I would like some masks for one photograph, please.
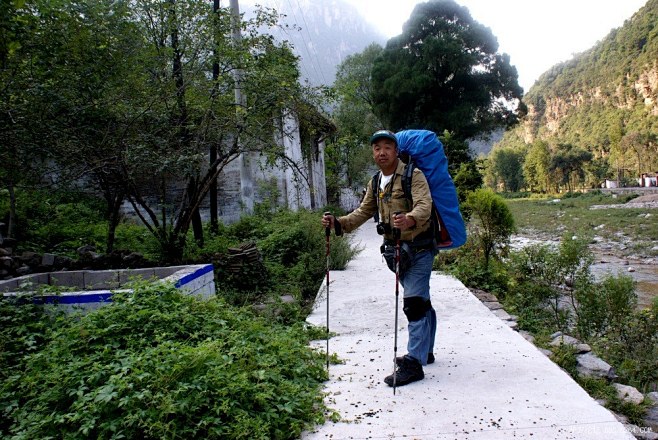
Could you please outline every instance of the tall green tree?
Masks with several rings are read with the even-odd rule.
[[[208,3],[200,0],[159,2],[143,0],[134,15],[148,45],[151,81],[135,106],[143,112],[142,127],[148,127],[143,136],[138,137],[131,152],[130,190],[128,198],[144,223],[160,242],[165,256],[174,261],[180,260],[188,231],[198,217],[198,209],[206,196],[213,181],[228,164],[244,154],[257,152],[270,161],[285,159],[283,146],[277,143],[275,132],[284,114],[300,107],[301,91],[298,85],[299,72],[296,58],[286,44],[277,43],[272,36],[258,32],[259,28],[275,25],[277,14],[261,12],[252,21],[240,22],[242,37],[239,41],[230,39],[231,20],[229,10],[213,13]],[[236,102],[233,95],[239,71],[239,88],[246,98],[244,103]],[[206,153],[213,144],[218,149],[214,163],[207,164]],[[171,184],[182,181],[186,184],[182,194],[171,193]],[[213,62],[219,63],[219,74],[212,80],[210,76]]]
[[[381,53],[383,48],[374,42],[360,53],[348,56],[338,67],[335,82],[333,88],[337,102],[337,106],[334,112],[334,119],[339,129],[338,133],[328,143],[326,152],[328,188],[330,200],[338,202],[338,192],[341,187],[351,187],[355,189],[366,179],[371,161],[371,152],[368,142],[370,135],[375,131],[385,126],[373,112],[373,93],[371,77],[372,68],[374,61]]]
[[[159,241],[164,259],[180,262],[188,230],[196,221],[195,234],[199,238],[198,210],[212,183],[226,165],[244,153],[257,152],[268,160],[287,159],[276,135],[285,135],[280,121],[285,111],[295,111],[302,121],[306,116],[299,111],[304,96],[299,86],[297,60],[289,46],[258,30],[276,23],[276,13],[262,13],[249,22],[241,22],[243,37],[239,43],[230,39],[230,14],[226,8],[213,15],[211,3],[200,0],[142,0],[135,2],[92,2],[85,0],[46,1],[36,0],[26,3],[17,0],[0,6],[0,53],[2,84],[0,91],[0,144],[4,152],[0,167],[0,182],[9,189],[35,175],[33,181],[43,183],[42,175],[56,176],[56,184],[82,181],[105,196],[108,207],[108,250],[113,246],[113,231],[119,220],[119,206],[127,199],[147,227]],[[242,72],[240,85],[247,101],[238,105],[235,101],[236,69]],[[219,151],[215,160],[208,165],[207,154],[212,145]],[[216,78],[211,75],[214,60],[219,70]]]
[[[50,131],[43,122],[42,109],[37,103],[39,96],[47,92],[49,84],[41,84],[36,80],[48,67],[41,58],[32,56],[31,48],[38,46],[35,36],[38,32],[38,19],[33,12],[35,8],[33,4],[26,6],[24,1],[18,0],[0,2],[0,157],[0,186],[9,195],[8,236],[14,238],[17,221],[17,188],[38,184],[42,176],[47,173],[46,166],[52,156],[39,140],[50,137]],[[46,15],[40,19],[45,22],[50,18]],[[50,36],[51,40],[58,39],[56,34]]]
[[[503,191],[508,191],[515,192],[520,190],[524,185],[523,176],[523,163],[524,153],[508,148],[500,148],[492,150],[489,160],[488,171],[491,175],[490,179],[494,186],[502,185]]]
[[[531,144],[529,148],[523,164],[523,174],[524,180],[529,190],[533,192],[545,192],[549,190],[550,186],[550,175],[549,170],[551,157],[548,143],[541,140],[537,140]]]
[[[523,90],[518,84],[518,75],[507,54],[497,54],[498,44],[490,29],[472,19],[467,9],[450,0],[434,0],[416,5],[409,20],[405,23],[402,34],[389,40],[381,56],[375,60],[372,75],[375,112],[389,128],[396,130],[403,128],[425,128],[441,134],[446,129],[460,139],[466,139],[500,126],[507,126],[516,122],[519,112],[515,104],[519,104]]]
[[[559,184],[566,185],[567,191],[573,191],[578,184],[583,182],[585,178],[585,164],[589,163],[593,157],[592,153],[581,148],[577,148],[569,144],[560,144],[556,153],[552,156],[550,168],[560,176]]]

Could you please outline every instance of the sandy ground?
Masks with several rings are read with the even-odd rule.
[[[626,203],[615,204],[599,205],[592,205],[589,209],[610,209],[621,208],[619,209],[628,208],[638,208],[643,209],[658,208],[658,194],[648,194],[637,197],[631,200]]]
[[[634,199],[629,202],[630,203],[647,203],[658,202],[658,194],[650,194],[642,196],[641,196]]]

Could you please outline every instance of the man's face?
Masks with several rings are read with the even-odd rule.
[[[395,165],[397,157],[396,144],[393,140],[385,138],[381,138],[372,143],[373,155],[376,164],[383,170],[390,170]]]

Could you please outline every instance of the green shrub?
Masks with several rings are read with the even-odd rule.
[[[629,418],[629,422],[641,426],[644,424],[644,416],[647,408],[643,405],[637,405],[622,401],[617,395],[615,388],[608,382],[604,379],[583,376],[577,378],[578,383],[587,391],[589,395],[596,399],[600,399],[604,401],[606,407],[617,413],[625,415]]]
[[[635,283],[631,276],[623,275],[615,276],[608,274],[601,282],[584,286],[575,290],[575,296],[577,301],[578,325],[578,330],[583,339],[592,336],[601,336],[611,332],[617,332],[625,326],[628,318],[633,314],[637,304],[637,295],[635,291]]]
[[[106,232],[96,227],[97,224],[104,224],[105,202],[100,198],[75,190],[70,191],[66,190],[47,191],[43,190],[16,190],[17,204],[17,217],[15,227],[15,236],[19,241],[21,248],[25,250],[58,252],[62,254],[73,255],[76,248],[83,244],[104,245]],[[0,201],[0,218],[7,217],[9,208],[8,200],[1,196]]]
[[[655,309],[646,309],[630,313],[621,319],[619,323],[603,336],[594,340],[594,345],[608,362],[615,367],[619,376],[625,381],[641,390],[650,391],[658,385],[658,316]]]
[[[140,284],[134,293],[116,297],[113,303],[87,315],[59,322],[40,348],[21,358],[3,382],[0,391],[0,406],[3,410],[0,426],[0,436],[18,439],[51,438],[145,438],[288,439],[297,438],[306,425],[322,421],[321,381],[326,380],[323,355],[308,347],[309,335],[301,323],[291,326],[281,326],[214,299],[205,301],[181,294],[171,286]]]
[[[267,237],[272,231],[272,223],[267,218],[251,215],[253,216],[242,216],[239,221],[227,227],[227,235],[233,237],[238,242],[255,241]]]
[[[576,369],[577,365],[576,352],[575,348],[571,345],[567,344],[561,344],[556,347],[551,348],[552,353],[551,358],[555,363],[561,367],[566,371],[573,377],[577,377],[578,374]]]
[[[506,294],[508,287],[508,279],[507,272],[504,265],[497,261],[493,261],[486,265],[482,255],[482,248],[478,245],[477,241],[474,237],[469,236],[466,243],[458,249],[445,252],[440,252],[435,259],[433,268],[436,270],[442,270],[447,272],[459,279],[465,286],[480,289],[493,293],[502,299]]]
[[[33,304],[29,295],[20,298],[0,296],[0,382],[4,381],[7,377],[22,369],[24,357],[41,349],[49,338],[50,331],[60,316],[55,310],[51,310]]]
[[[265,216],[245,216],[236,224],[226,228],[227,237],[235,243],[247,238],[253,240],[264,258],[262,264],[248,265],[238,272],[228,272],[220,265],[217,269],[219,291],[230,303],[242,305],[284,295],[292,295],[304,305],[310,304],[314,299],[326,271],[326,238],[320,222],[321,213],[301,210],[297,212],[285,211],[270,212]],[[330,240],[330,270],[342,270],[359,251],[351,245],[349,236],[336,238],[332,233]],[[223,248],[219,253],[226,252]]]
[[[495,251],[500,245],[507,244],[511,235],[515,229],[513,216],[503,198],[495,193],[490,189],[486,189],[480,188],[468,194],[464,208],[471,212],[472,216],[475,221],[472,226],[470,235],[474,235],[478,243],[482,250],[485,266],[488,265],[491,257],[496,255]]]

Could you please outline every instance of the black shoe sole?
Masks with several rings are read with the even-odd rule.
[[[424,373],[421,372],[419,375],[412,376],[402,380],[398,377],[395,384],[396,387],[402,386],[424,379]],[[393,375],[385,377],[384,382],[393,388],[394,384]]]

